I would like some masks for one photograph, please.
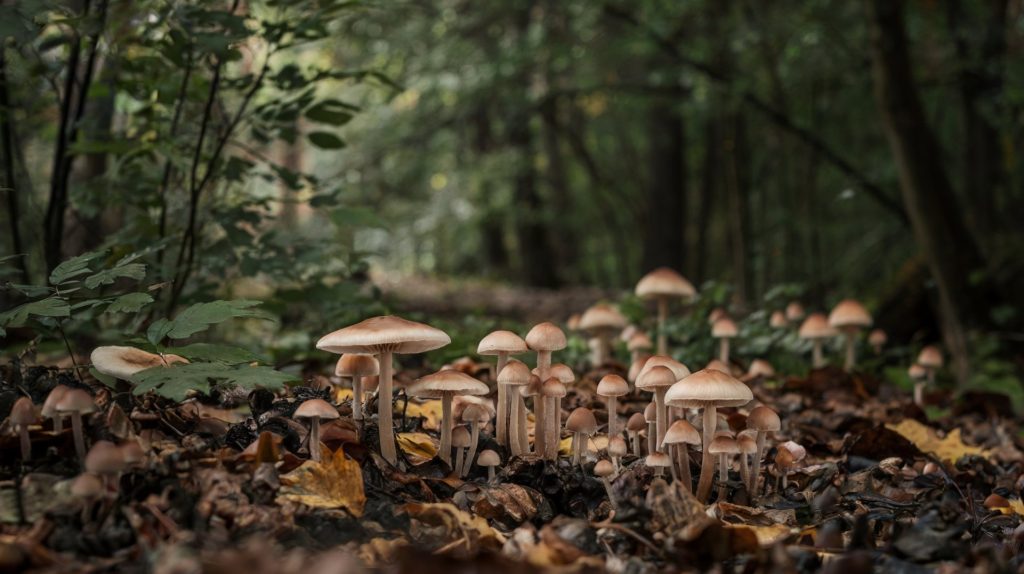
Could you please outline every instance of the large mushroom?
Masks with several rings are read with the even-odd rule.
[[[730,350],[730,340],[738,336],[739,331],[735,322],[727,316],[723,316],[715,321],[712,325],[712,337],[719,340],[719,360],[726,364],[729,364]]]
[[[668,367],[658,365],[646,370],[639,376],[636,384],[637,388],[654,394],[656,425],[656,433],[654,441],[655,450],[659,450],[666,431],[668,427],[668,415],[665,403],[665,396],[668,391],[678,380],[674,372]]]
[[[497,355],[496,374],[500,373],[507,364],[509,356],[525,353],[528,349],[526,343],[519,335],[507,330],[499,330],[490,333],[479,342],[477,353],[481,355]],[[507,392],[507,386],[498,384],[497,416],[495,425],[497,442],[503,446],[509,446],[508,436],[510,403]]]
[[[508,361],[505,367],[498,374],[498,387],[505,387],[511,411],[510,413],[508,435],[510,449],[513,455],[522,456],[528,449],[525,430],[526,410],[521,393],[517,391],[520,387],[529,384],[531,377],[530,368],[521,362],[513,359]]]
[[[745,384],[729,375],[716,370],[705,369],[694,373],[678,382],[669,389],[665,397],[666,404],[674,406],[703,409],[703,452],[700,477],[697,492],[697,498],[702,501],[706,501],[710,493],[712,484],[714,461],[709,449],[718,420],[717,411],[718,407],[740,406],[750,402],[753,398],[751,391]]]
[[[189,361],[183,357],[173,354],[154,354],[137,348],[125,346],[102,346],[93,350],[91,354],[92,366],[100,373],[123,380],[128,380],[138,372],[154,367],[164,367],[179,363],[188,363]]]
[[[858,301],[851,299],[845,299],[837,304],[830,313],[828,320],[830,326],[838,330],[844,335],[845,353],[844,369],[850,372],[856,365],[856,338],[861,330],[872,325],[873,319],[864,306]]]
[[[621,376],[614,374],[608,374],[601,379],[597,386],[596,393],[605,399],[608,415],[608,435],[609,439],[619,436],[620,431],[618,427],[617,404],[618,397],[625,395],[629,392],[629,385]]]
[[[566,348],[567,342],[564,332],[555,324],[549,322],[545,322],[536,325],[529,331],[525,339],[529,348],[537,353],[536,365],[538,378],[543,382],[550,376],[549,372],[551,365],[551,353]],[[545,452],[545,444],[544,433],[536,433],[535,438],[535,451],[539,453]],[[540,408],[535,407],[535,414],[538,418],[538,425],[543,421],[543,401],[540,401]],[[527,434],[524,426],[520,430],[522,439]]]
[[[378,412],[379,418],[378,422],[381,452],[383,457],[391,464],[397,463],[397,454],[392,417],[393,354],[409,354],[422,353],[442,347],[452,342],[448,335],[434,327],[393,316],[378,316],[333,332],[321,338],[316,345],[318,349],[338,354],[353,353],[377,355],[380,363]]]
[[[799,338],[810,340],[813,346],[812,359],[812,367],[816,369],[824,366],[825,362],[823,352],[823,341],[836,336],[837,332],[829,324],[827,317],[821,313],[813,313],[804,320],[798,331]]]
[[[447,464],[451,465],[452,417],[452,400],[455,395],[486,395],[489,391],[487,385],[480,381],[459,371],[451,370],[444,370],[421,378],[408,388],[408,395],[421,398],[440,399],[442,403],[442,412],[440,452],[441,459]]]
[[[363,418],[363,404],[364,378],[379,375],[379,363],[375,357],[365,354],[348,353],[341,355],[337,363],[335,373],[338,377],[350,377],[352,381],[353,396],[352,405],[353,420],[360,422]]]
[[[338,411],[329,403],[319,398],[315,398],[304,401],[294,412],[294,418],[301,419],[308,419],[310,422],[310,429],[308,437],[308,448],[311,460],[318,462],[321,460],[320,435],[320,420],[331,420],[339,418]]]
[[[592,366],[596,368],[606,363],[611,355],[611,344],[617,334],[626,326],[627,320],[615,307],[600,302],[587,309],[580,318],[579,328],[584,331],[591,337],[597,341],[591,360]]]
[[[667,335],[665,326],[668,310],[668,302],[674,298],[680,298],[687,302],[696,296],[696,290],[690,282],[677,272],[667,267],[661,267],[651,271],[638,282],[635,289],[635,294],[641,298],[647,300],[657,300],[658,313],[657,353],[661,355],[667,354]]]

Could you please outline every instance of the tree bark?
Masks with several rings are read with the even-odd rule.
[[[20,204],[18,200],[18,194],[22,192],[18,185],[15,166],[15,141],[12,123],[13,115],[6,71],[6,48],[0,44],[0,149],[2,149],[3,190],[6,197],[8,224],[10,228],[12,254],[25,254],[24,246],[20,229],[21,217]],[[27,256],[21,256],[15,260],[21,271],[21,280],[26,284],[31,283],[28,267]]]
[[[649,179],[647,183],[646,216],[643,227],[643,268],[649,270],[661,266],[667,266],[677,270],[683,268],[685,245],[683,223],[686,216],[685,193],[686,183],[685,134],[684,118],[678,107],[680,101],[673,99],[654,99],[648,112],[648,136],[650,148]]]

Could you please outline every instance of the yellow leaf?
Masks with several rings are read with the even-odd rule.
[[[1018,515],[1024,516],[1024,503],[1019,499],[1009,499],[1009,508],[998,508],[994,510],[998,510],[1004,514],[1016,513]]]
[[[588,440],[588,447],[590,452],[596,452],[607,448],[608,441],[606,436],[602,435]],[[559,446],[559,455],[568,456],[572,454],[571,448],[572,442],[572,436],[560,439]]]
[[[961,438],[961,432],[959,428],[951,430],[944,438],[939,438],[935,430],[913,419],[905,419],[896,425],[885,425],[891,430],[896,432],[913,443],[923,452],[930,453],[947,462],[954,463],[962,457],[968,455],[988,456],[989,452],[982,448],[966,445]]]
[[[442,402],[439,400],[429,400],[421,403],[410,401],[406,409],[406,416],[411,417],[424,417],[423,428],[429,430],[440,430],[440,422],[442,418]]]
[[[282,487],[277,501],[291,501],[318,508],[343,508],[358,518],[362,515],[366,500],[360,466],[356,461],[345,458],[343,451],[341,448],[322,462],[308,461],[293,471],[281,477]],[[325,449],[325,454],[329,455],[329,450]]]
[[[417,433],[398,433],[397,438],[398,444],[402,451],[407,454],[411,463],[415,466],[423,464],[435,457],[439,448],[439,443],[432,437],[424,433]]]
[[[784,539],[795,531],[789,527],[781,524],[775,524],[773,525],[728,525],[727,528],[732,529],[748,529],[752,531],[756,537],[758,544],[763,547],[770,546],[779,541]]]
[[[348,388],[334,386],[334,399],[336,404],[352,399],[354,395],[352,389]]]

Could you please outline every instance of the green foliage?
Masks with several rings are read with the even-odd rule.
[[[263,366],[238,366],[219,363],[202,363],[179,364],[168,367],[154,367],[135,374],[132,378],[134,394],[141,395],[151,391],[164,397],[181,402],[192,393],[209,394],[215,386],[234,386],[249,391],[259,388],[278,390],[284,387],[285,383],[294,380],[294,376]]]

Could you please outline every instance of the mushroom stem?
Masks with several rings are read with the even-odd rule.
[[[363,390],[362,377],[357,375],[352,376],[353,384],[353,398],[352,402],[353,406],[353,419],[360,422],[363,418],[362,405],[362,392]]]
[[[80,463],[84,464],[86,452],[83,432],[82,413],[73,410],[71,414],[73,432],[76,451]]]
[[[518,392],[518,414],[517,412],[518,423],[519,450],[518,455],[528,454],[529,450],[528,427],[528,415],[524,397]]]
[[[654,470],[654,476],[659,477],[663,476],[663,467],[659,466],[656,466]]]
[[[914,403],[918,406],[922,408],[924,407],[923,394],[925,383],[921,381],[917,381],[914,385]]]
[[[750,494],[750,500],[752,504],[758,497],[758,487],[759,475],[766,438],[767,433],[764,431],[757,431],[756,438],[756,449],[753,461],[753,465],[748,478],[748,490]]]
[[[547,421],[546,408],[546,399],[539,394],[533,396],[533,405],[535,418],[534,433],[534,453],[543,457],[546,451],[546,439],[545,432]]]
[[[488,482],[492,484],[495,480],[495,471],[494,466],[488,466]]]
[[[584,440],[586,440],[580,432],[574,433],[573,446],[574,455],[573,458],[573,465],[577,465],[581,464],[581,459],[584,448]]]
[[[63,415],[59,413],[55,413],[52,418],[53,424],[53,432],[58,435],[62,433],[63,429]]]
[[[311,426],[309,436],[309,445],[308,447],[311,460],[319,462],[321,460],[320,437],[320,421],[319,417],[311,417]]]
[[[378,396],[378,426],[381,454],[392,465],[397,464],[397,454],[392,416],[392,351],[382,351],[379,356],[380,370]]]
[[[647,449],[648,455],[656,451],[655,442],[657,433],[656,428],[656,422],[649,422],[647,432]]]
[[[614,437],[618,436],[619,432],[617,426],[617,396],[606,396],[608,417],[608,436],[609,440]]]
[[[666,431],[667,433],[668,414],[665,402],[665,397],[669,387],[659,387],[655,389],[656,417],[656,430],[657,432],[655,445],[660,452]]]
[[[710,444],[713,438],[717,424],[717,407],[714,405],[708,405],[704,407],[703,415],[702,438],[703,449],[702,454],[701,470],[696,497],[702,502],[706,502],[710,494],[712,486],[715,463],[715,457],[709,453]]]
[[[741,482],[745,485],[749,485],[750,479],[750,470],[748,460],[748,455],[745,453],[740,453],[739,457],[740,459],[740,466]]]
[[[639,431],[627,431],[630,436],[632,444],[633,452],[635,456],[641,456],[641,447],[640,436]]]
[[[725,501],[727,494],[727,487],[729,467],[732,465],[728,454],[722,453],[720,456],[719,483],[718,500]]]
[[[456,458],[454,466],[454,470],[456,475],[461,477],[465,459],[465,453],[466,449],[462,448],[456,448]]]
[[[502,446],[509,447],[509,442],[508,431],[510,426],[509,415],[508,386],[498,383],[497,388],[497,413],[495,427],[495,434],[497,442]],[[497,373],[501,372],[507,364],[508,356],[507,352],[502,351],[498,353],[497,368]]]
[[[513,389],[507,387],[506,391],[508,395],[509,402],[508,406],[510,410],[509,415],[509,425],[507,438],[512,455],[519,456],[522,451],[520,436],[520,417],[521,399],[518,397],[519,393]]]
[[[610,503],[613,509],[617,508],[617,504],[611,490],[611,483],[608,477],[602,477],[601,480],[603,484]]]
[[[670,475],[674,481],[678,481],[679,479],[677,464],[675,464],[675,457],[673,456],[677,450],[677,445],[663,445],[662,447],[663,451],[667,451],[670,457]]]
[[[474,420],[470,422],[471,434],[471,443],[468,454],[461,472],[461,476],[466,476],[469,472],[475,456],[479,441],[480,423]]]
[[[451,425],[452,413],[452,403],[453,395],[449,392],[443,392],[441,397],[442,405],[442,424],[440,444],[440,451],[441,459],[447,464],[451,465],[451,451],[452,429]]]
[[[720,339],[720,343],[719,358],[723,363],[727,364],[729,363],[730,347],[730,340],[727,336]]]
[[[23,461],[29,461],[31,458],[31,444],[28,427],[25,425],[18,425],[18,431],[20,439],[21,457]]]
[[[681,454],[681,471],[680,476],[684,486],[688,492],[692,492],[693,487],[690,466],[689,448],[684,442],[683,444],[677,445],[677,447]]]
[[[849,329],[844,331],[845,357],[844,369],[850,371],[855,367],[856,361],[856,357],[855,340],[856,330]]]
[[[561,424],[561,399],[558,397],[550,397],[550,404],[547,406],[552,410],[548,413],[547,442],[546,444],[547,448],[546,456],[551,460],[557,460],[559,448],[559,431]]]
[[[657,354],[662,355],[667,355],[667,336],[665,326],[668,308],[668,299],[665,297],[659,297],[657,301],[658,309],[658,325],[657,348]]]
[[[821,338],[815,338],[812,343],[813,347],[812,354],[812,367],[816,369],[823,367],[825,363],[823,353],[823,343]]]

